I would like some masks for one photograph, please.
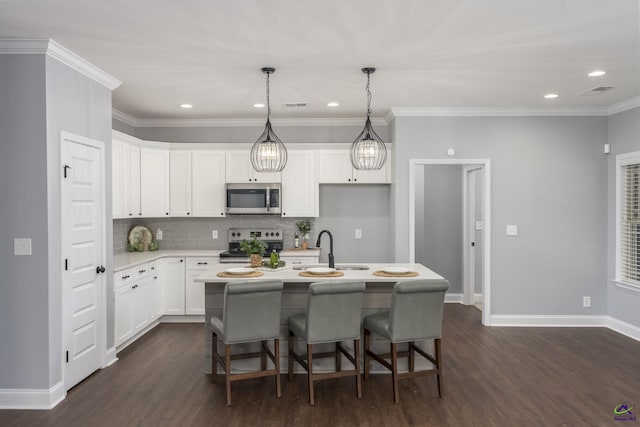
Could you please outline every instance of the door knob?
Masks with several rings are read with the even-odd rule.
[[[99,273],[104,273],[106,270],[104,266],[101,265],[96,267],[96,271],[99,275]]]

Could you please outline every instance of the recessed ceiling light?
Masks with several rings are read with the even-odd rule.
[[[181,104],[180,107],[185,109],[189,109],[193,107],[193,105],[191,104],[183,103],[185,104]]]
[[[266,105],[261,103],[257,103],[253,105],[253,107],[258,108],[264,108],[265,106]]]
[[[592,77],[596,77],[605,75],[606,73],[606,71],[600,70],[595,70],[589,73],[588,72],[588,76]]]
[[[544,95],[544,98],[547,99],[553,99],[558,97],[559,95],[555,93],[551,93]]]
[[[339,106],[339,103],[337,102],[330,102],[326,105],[329,107],[335,107]]]

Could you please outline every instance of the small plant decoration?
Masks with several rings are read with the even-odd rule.
[[[303,237],[302,247],[303,249],[307,249],[308,245],[309,233],[311,229],[311,223],[309,219],[303,219],[296,222],[296,225]]]
[[[251,263],[251,267],[258,267],[262,266],[262,259],[267,249],[267,244],[263,241],[255,238],[255,237],[251,240],[243,239],[240,244],[240,250],[246,254],[250,259]]]

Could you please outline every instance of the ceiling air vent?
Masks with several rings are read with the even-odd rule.
[[[599,95],[608,91],[612,89],[614,89],[614,87],[606,86],[600,86],[580,94],[580,96],[594,96]]]
[[[293,108],[303,108],[308,106],[308,102],[289,102],[284,104],[286,106],[284,107]]]

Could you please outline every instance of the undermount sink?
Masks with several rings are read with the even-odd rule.
[[[339,271],[342,270],[359,270],[357,271],[369,270],[369,267],[365,265],[338,265],[334,268]],[[327,267],[325,266],[327,265],[324,264],[320,265],[297,265],[293,266],[293,270],[305,270],[314,267]]]

